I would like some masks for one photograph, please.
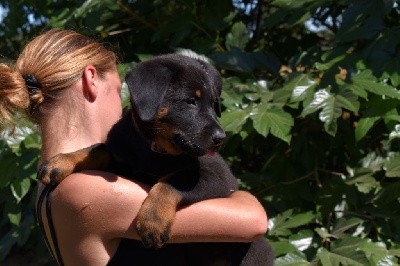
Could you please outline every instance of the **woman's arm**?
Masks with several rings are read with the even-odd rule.
[[[57,229],[62,234],[61,238],[74,240],[73,235],[99,234],[106,239],[124,238],[139,239],[134,227],[134,220],[147,194],[149,187],[141,185],[133,181],[125,179],[109,173],[94,171],[84,171],[86,172],[73,174],[63,181],[56,189],[53,194],[53,210],[56,226],[61,225],[64,229]],[[247,192],[237,191],[227,198],[210,199],[193,204],[178,211],[175,222],[172,228],[172,236],[170,242],[249,242],[267,231],[267,219],[265,211],[256,198]],[[63,221],[67,221],[69,225]]]
[[[172,237],[171,242],[249,242],[266,233],[267,229],[267,218],[265,210],[254,196],[247,192],[243,191],[233,192],[229,198],[220,198],[207,200],[193,204],[178,211],[176,220],[172,229]]]

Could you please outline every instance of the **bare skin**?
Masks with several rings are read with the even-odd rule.
[[[61,253],[65,265],[105,265],[115,253],[121,238],[139,239],[134,227],[134,220],[149,190],[149,187],[113,174],[99,171],[86,171],[69,175],[54,191],[52,197],[52,213]],[[96,69],[92,66],[87,66],[81,78],[68,93],[69,97],[64,106],[60,106],[42,127],[43,151],[41,160],[46,160],[59,153],[71,152],[104,141],[110,128],[121,116],[121,101],[119,95],[121,84],[116,71],[111,72],[103,79],[97,76]],[[246,192],[236,191],[229,198],[215,199],[200,202],[179,210],[172,228],[171,243],[194,242],[250,242],[267,231],[267,217],[264,209],[254,196]],[[47,222],[43,214],[46,230],[48,235]],[[68,117],[64,116],[68,109]],[[40,185],[39,190],[44,188]]]

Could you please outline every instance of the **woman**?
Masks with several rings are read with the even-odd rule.
[[[30,118],[39,125],[42,141],[41,161],[48,160],[57,154],[70,152],[105,141],[108,132],[121,115],[121,82],[116,69],[116,55],[100,44],[76,32],[65,30],[52,30],[37,37],[27,45],[17,60],[15,68],[0,64],[0,111],[1,121],[13,122],[12,115],[25,110]],[[46,236],[53,254],[59,247],[58,263],[68,265],[104,265],[115,262],[117,257],[129,258],[133,266],[137,257],[130,255],[126,239],[139,240],[133,225],[135,217],[150,188],[111,173],[96,171],[84,171],[71,175],[55,188],[51,196],[51,215],[47,216],[44,210],[41,212]],[[178,211],[172,230],[171,243],[198,242],[250,242],[267,231],[267,219],[265,211],[258,201],[250,194],[242,191],[236,191],[228,198],[208,200],[191,205]],[[49,222],[54,225],[55,234],[51,238]],[[43,186],[39,184],[39,195],[43,190]]]

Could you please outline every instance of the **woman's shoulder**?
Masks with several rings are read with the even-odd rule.
[[[83,172],[73,173],[61,182],[54,191],[52,197],[53,212],[60,220],[69,219],[70,221],[75,220],[78,226],[84,225],[89,227],[96,233],[100,232],[99,226],[108,228],[107,231],[115,237],[122,235],[125,230],[131,230],[132,222],[146,197],[148,188],[138,183],[111,173],[99,171],[81,171]],[[135,238],[135,235],[130,236]]]
[[[139,183],[108,172],[91,170],[85,170],[85,171],[74,173],[63,180],[54,191],[53,196],[56,200],[60,200],[68,204],[74,203],[76,201],[80,202],[90,200],[97,200],[101,202],[110,198],[115,200],[119,198],[115,196],[123,194],[127,197],[143,195],[144,199],[147,195],[147,187]]]

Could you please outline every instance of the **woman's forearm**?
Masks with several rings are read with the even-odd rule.
[[[237,191],[227,198],[212,199],[196,203],[181,209],[177,213],[176,219],[172,228],[172,236],[170,242],[180,243],[181,242],[249,242],[253,240],[257,237],[266,233],[267,229],[267,218],[265,210],[254,196],[249,193],[242,191]]]

